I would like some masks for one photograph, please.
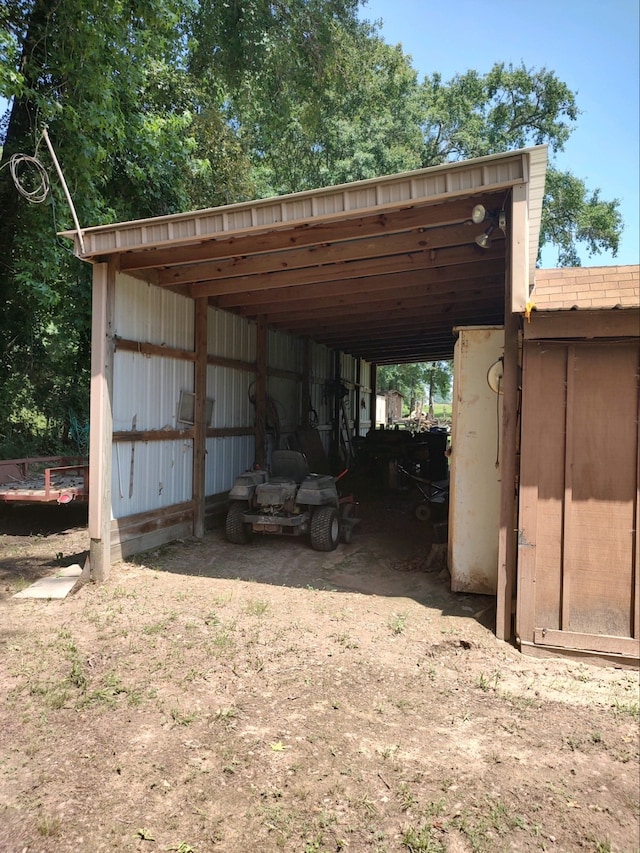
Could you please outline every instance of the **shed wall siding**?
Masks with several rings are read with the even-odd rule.
[[[183,349],[192,350],[194,337],[194,313],[192,300],[146,283],[121,273],[116,276],[116,294],[113,333],[117,337]]]

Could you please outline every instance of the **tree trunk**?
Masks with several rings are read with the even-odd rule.
[[[11,344],[12,330],[16,323],[13,280],[16,262],[16,242],[20,221],[20,208],[28,203],[18,192],[7,164],[12,155],[18,153],[33,154],[33,133],[36,129],[34,122],[38,110],[25,98],[14,98],[12,105],[0,162],[0,231],[0,368],[2,378],[9,367],[7,355]],[[19,67],[24,75],[26,89],[31,90],[37,85],[38,73],[43,61],[42,53],[48,13],[48,0],[37,0],[30,15]]]

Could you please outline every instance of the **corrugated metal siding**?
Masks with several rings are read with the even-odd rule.
[[[125,339],[162,345],[193,351],[194,347],[194,304],[191,299],[143,282],[123,274],[117,274],[116,279],[113,331],[115,335]]]
[[[114,431],[133,429],[133,418],[136,430],[159,430],[167,427],[176,428],[178,407],[181,390],[193,392],[194,365],[182,360],[143,355],[124,351],[116,351],[114,357],[113,424]]]
[[[268,367],[277,369],[294,371],[301,375],[304,356],[303,340],[281,332],[269,330],[267,341],[267,359]]]
[[[208,314],[208,354],[250,362],[256,362],[256,324],[233,314],[214,308],[210,308]]]
[[[254,410],[249,399],[249,392],[256,393],[251,388],[254,378],[254,374],[230,368],[209,365],[207,372],[207,387],[206,396],[214,400],[212,426],[216,428],[247,427],[253,427],[255,419]]]
[[[176,440],[167,442],[115,442],[113,453],[112,482],[112,501],[113,517],[117,519],[142,512],[158,509],[191,499],[192,489],[193,454],[191,441]]]
[[[301,416],[301,385],[299,381],[286,379],[278,377],[270,377],[267,386],[267,392],[274,404],[278,415],[280,435],[284,436],[295,431],[300,426]]]
[[[240,437],[208,438],[206,444],[207,452],[206,475],[205,482],[207,495],[216,495],[229,489],[238,475],[252,467],[255,459],[255,441],[253,436],[244,436]]]

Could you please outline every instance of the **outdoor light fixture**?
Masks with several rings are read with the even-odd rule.
[[[475,243],[479,246],[484,249],[489,247],[491,243],[490,237],[496,226],[492,223],[490,223],[486,230],[475,238]]]
[[[503,209],[499,211],[489,211],[481,204],[477,204],[472,210],[471,219],[474,224],[480,224],[489,220],[488,226],[484,232],[474,238],[475,243],[480,247],[484,249],[489,247],[491,243],[491,235],[497,227],[506,235],[506,213]]]
[[[485,221],[487,217],[487,212],[485,207],[481,204],[478,204],[473,207],[471,219],[474,224],[479,224]]]

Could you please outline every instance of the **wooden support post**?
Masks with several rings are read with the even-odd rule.
[[[511,274],[507,271],[505,287],[504,358],[503,373],[502,419],[500,439],[500,515],[496,612],[496,634],[499,639],[508,640],[512,637],[512,600],[515,583],[516,565],[517,494],[518,398],[519,373],[518,358],[518,333],[520,325],[520,316],[512,311]]]
[[[376,423],[377,415],[377,365],[373,362],[370,367],[371,397],[371,428],[375,430],[377,425]]]
[[[112,330],[116,267],[113,263],[94,264],[92,295],[92,333],[90,398],[89,505],[88,528],[90,543],[90,557],[91,577],[97,581],[103,581],[108,577],[111,561],[111,513],[112,447],[113,419],[112,414],[113,360],[114,354]]]
[[[354,435],[360,437],[361,406],[361,398],[362,400],[361,390],[362,360],[358,358],[356,365],[356,377],[355,400],[354,432]]]
[[[206,421],[207,363],[207,348],[208,299],[205,297],[195,299],[195,351],[194,374],[194,429],[193,452],[193,487],[192,491],[193,507],[193,534],[198,538],[203,538],[205,523],[206,463],[206,433],[208,425]]]
[[[505,303],[505,310],[509,313],[524,313],[529,296],[530,273],[528,203],[528,195],[529,183],[515,185],[512,190],[512,201],[508,220],[507,253],[508,274],[510,285]]]
[[[255,463],[264,468],[267,462],[266,437],[266,409],[267,387],[267,327],[265,317],[260,315],[257,320],[256,384],[255,389],[256,446],[255,451]]]

